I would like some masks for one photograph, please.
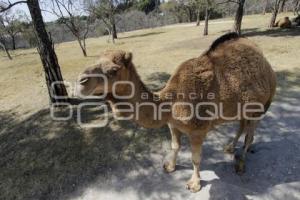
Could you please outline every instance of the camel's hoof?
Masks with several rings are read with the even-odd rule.
[[[233,145],[229,144],[230,145],[226,145],[223,150],[225,153],[233,154],[235,151],[235,147],[234,149]]]
[[[199,191],[200,191],[201,187],[200,182],[200,180],[197,180],[193,181],[195,180],[191,180],[189,181],[188,181],[186,185],[186,189],[187,189],[191,192],[195,193]]]
[[[176,170],[175,165],[171,165],[169,162],[165,162],[163,166],[165,172],[170,173],[174,172]]]
[[[245,172],[245,160],[238,158],[236,160],[235,167],[236,173],[239,175],[243,175]]]

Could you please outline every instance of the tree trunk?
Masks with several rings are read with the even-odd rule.
[[[112,30],[112,35],[114,39],[115,39],[119,38],[117,37],[117,33],[115,21],[114,16],[112,16],[111,23],[112,28],[111,32]]]
[[[6,54],[9,59],[12,60],[12,58],[9,52],[9,51],[4,43],[0,42],[0,46],[2,47]]]
[[[200,24],[200,8],[198,8],[197,11],[197,19],[196,26],[199,26]]]
[[[299,12],[298,14],[300,7],[300,1],[295,1],[295,3],[293,11],[294,15],[299,15]]]
[[[240,35],[241,34],[242,18],[243,20],[244,10],[244,6],[245,0],[239,0],[238,7],[236,12],[234,25],[233,27],[233,31],[234,31]]]
[[[206,6],[205,13],[205,19],[204,34],[203,33],[204,36],[208,35],[208,25],[209,17],[210,13],[209,8],[210,7]]]
[[[83,43],[81,39],[79,38],[77,38],[77,40],[79,44],[81,49],[84,56],[84,57],[88,57],[87,56],[86,46],[83,44],[81,43]]]
[[[279,7],[281,0],[276,0],[275,3],[272,14],[271,20],[269,26],[270,28],[274,27],[276,20],[279,8]]]
[[[295,3],[293,7],[293,14],[296,15],[297,11],[298,1],[295,1]]]
[[[188,22],[192,22],[193,21],[193,17],[192,10],[188,7],[187,7],[188,21]]]
[[[281,5],[279,13],[280,12],[284,12],[284,8],[285,6],[286,0],[282,0],[282,4]]]
[[[269,0],[264,0],[266,1],[262,14],[265,15],[269,4]]]
[[[15,50],[16,48],[15,36],[13,35],[11,35],[12,43],[12,49]]]
[[[115,37],[112,30],[111,32],[110,30],[111,40],[112,38],[112,43],[115,44]]]
[[[119,38],[117,36],[116,26],[117,25],[113,24],[112,33],[114,39],[115,39]]]
[[[63,77],[62,77],[56,54],[53,48],[52,42],[49,37],[47,33],[39,5],[39,1],[35,0],[27,0],[27,4],[29,9],[32,20],[32,23],[34,27],[38,42],[38,49],[39,53],[44,69],[46,82],[50,99],[50,103],[64,102],[68,101],[67,95],[68,97],[67,91],[63,82]]]

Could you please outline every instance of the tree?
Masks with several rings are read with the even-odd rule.
[[[11,61],[12,59],[12,58],[10,54],[8,49],[7,48],[4,40],[2,36],[0,34],[0,43],[1,49],[2,47],[5,52],[7,56]]]
[[[269,26],[270,28],[273,27],[274,27],[276,20],[280,5],[281,0],[275,0],[274,5],[273,3],[273,8],[272,15]]]
[[[11,13],[8,9],[8,11],[2,13],[2,17],[1,18],[0,23],[4,30],[7,36],[8,35],[10,37],[12,45],[12,49],[15,50],[16,48],[16,41],[15,41],[17,34],[19,34],[22,30],[22,25],[21,18],[23,17],[22,13],[18,11],[18,14],[17,12]]]
[[[182,1],[171,0],[165,3],[162,3],[160,6],[160,10],[161,10],[165,13],[169,13],[175,16],[177,20],[178,23],[182,23],[183,22],[187,20],[185,19],[189,19],[188,18],[186,11],[186,8],[185,10],[184,5]]]
[[[236,11],[234,23],[233,30],[234,31],[240,35],[241,33],[242,20],[243,18],[244,12],[244,8],[245,0],[237,0],[238,7]]]
[[[74,36],[76,39],[81,49],[83,54],[85,57],[87,56],[86,41],[87,36],[89,32],[91,23],[91,19],[90,16],[86,16],[84,10],[84,6],[81,0],[52,0],[51,3],[51,11],[48,11],[55,15],[59,18],[57,21],[58,23],[63,24],[67,27]]]
[[[12,58],[7,47],[6,42],[6,41],[4,28],[1,24],[0,22],[0,46],[4,51],[9,59],[12,60]],[[2,20],[2,16],[0,14],[0,21]]]
[[[279,12],[284,12],[284,8],[286,4],[286,1],[288,0],[282,0],[282,3],[281,3]]]
[[[210,15],[211,6],[211,2],[210,0],[206,0],[205,11],[205,20],[204,31],[203,35],[205,36],[208,35],[208,23]]]
[[[38,42],[36,38],[36,35],[33,28],[32,24],[29,19],[28,22],[22,22],[22,37],[26,42],[27,40],[27,42],[31,48],[36,47],[38,47]]]
[[[235,3],[239,6],[238,7],[236,11],[234,23],[233,27],[233,31],[238,32],[236,33],[241,34],[241,29],[242,21],[244,13],[244,5],[246,0],[236,0],[238,1],[232,0],[206,0],[204,1],[205,7],[205,20],[204,31],[204,35],[208,35],[208,22],[211,16],[212,12],[216,10],[217,7],[223,4]],[[199,3],[197,3],[201,8],[201,4],[203,4],[203,0],[195,0]]]
[[[102,20],[105,25],[108,31],[112,38],[113,43],[114,41],[114,40],[118,38],[117,35],[116,23],[115,16],[118,10],[118,6],[122,3],[117,0],[113,1],[114,0],[88,0],[87,3],[87,5],[90,15],[92,15],[96,18]]]
[[[262,14],[265,15],[268,7],[269,5],[269,0],[264,0],[265,2],[263,9],[263,10]]]
[[[160,1],[154,0],[141,0],[136,2],[135,6],[138,10],[142,11],[146,14],[147,14],[153,11],[158,8],[158,7],[160,3]]]
[[[204,31],[203,35],[205,36],[208,35],[208,24],[212,11],[219,5],[224,4],[229,2],[230,1],[225,1],[209,0],[205,0],[205,20]],[[201,0],[200,3],[201,5]]]
[[[200,26],[201,18],[200,20],[200,16],[201,12],[199,7],[197,10],[197,15],[196,26]]]
[[[182,6],[185,11],[186,14],[188,18],[188,22],[190,22],[194,21],[196,14],[195,11],[197,10],[195,9],[197,6],[197,1],[193,0],[188,0],[184,1],[184,0],[180,3],[182,3]]]
[[[50,103],[64,102],[68,100],[67,95],[68,97],[67,91],[63,82],[63,77],[62,77],[56,54],[53,47],[53,44],[47,33],[41,12],[40,6],[38,0],[28,0],[24,1],[17,1],[13,3],[9,2],[0,2],[0,13],[8,10],[14,6],[22,3],[26,3],[29,9],[33,25],[38,42],[38,50],[43,66],[45,74],[46,82],[48,90]]]
[[[293,11],[294,15],[299,15],[300,5],[300,0],[293,0],[293,9],[294,7]]]

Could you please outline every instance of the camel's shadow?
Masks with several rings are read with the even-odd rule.
[[[262,199],[266,198],[275,199],[297,199],[300,189],[300,176],[298,172],[300,169],[300,157],[298,153],[300,150],[300,136],[298,131],[300,127],[299,121],[300,117],[299,101],[300,99],[300,69],[295,69],[292,71],[285,71],[277,72],[277,76],[278,84],[276,97],[267,116],[263,119],[258,127],[255,141],[253,145],[254,154],[248,153],[246,173],[241,176],[236,175],[234,170],[232,157],[229,163],[227,158],[223,162],[220,153],[216,151],[216,147],[221,147],[226,140],[224,137],[235,130],[230,125],[217,128],[217,134],[209,138],[204,148],[204,159],[202,167],[203,170],[213,170],[219,179],[205,182],[205,185],[210,185],[210,199],[246,199],[250,197],[254,199]],[[210,162],[215,159],[220,161],[216,162]]]

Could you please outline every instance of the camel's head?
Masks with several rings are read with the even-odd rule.
[[[128,81],[130,72],[129,69],[132,65],[132,53],[119,50],[115,50],[113,51],[108,51],[102,54],[100,58],[96,64],[86,69],[79,77],[77,85],[77,94],[84,96],[99,95],[112,93],[114,83],[118,81]],[[114,84],[120,86],[123,84]]]

